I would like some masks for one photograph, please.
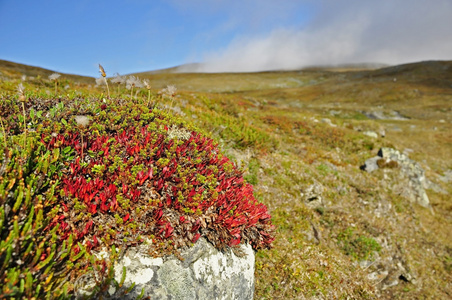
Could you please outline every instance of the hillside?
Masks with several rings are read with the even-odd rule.
[[[243,170],[245,179],[254,186],[254,198],[267,206],[276,229],[276,237],[271,250],[258,250],[256,257],[256,299],[333,299],[337,298],[370,299],[447,299],[452,297],[452,201],[452,61],[431,61],[371,70],[336,72],[321,69],[280,72],[214,74],[178,73],[134,74],[150,81],[151,89],[127,90],[123,84],[109,86],[113,98],[124,103],[139,103],[160,109],[166,115],[175,115],[217,141],[221,150]],[[3,63],[0,67],[2,79],[0,84],[2,101],[17,101],[18,112],[22,112],[16,89],[20,82],[22,73],[28,76],[41,76],[40,80],[26,80],[22,82],[28,97],[42,101],[42,109],[52,110],[58,104],[55,98],[74,109],[72,102],[89,103],[88,99],[104,99],[107,92],[105,86],[93,87],[94,79],[63,76],[55,96],[52,83],[46,79],[50,71]],[[376,156],[381,148],[389,148],[399,151],[399,160],[377,160],[378,168],[372,172],[361,170],[366,160]],[[168,85],[176,85],[177,94],[165,98],[158,93]],[[428,196],[429,205],[419,206],[416,194],[421,188]],[[411,169],[423,170],[424,178],[408,170],[406,156]],[[8,133],[21,141],[22,133],[18,129]]]
[[[42,78],[46,78],[56,72],[46,69],[42,68],[13,62],[0,59],[0,79],[2,76],[4,80],[20,78],[23,76],[28,77],[28,81],[32,80],[38,80]],[[70,74],[63,74],[65,79],[80,83],[88,83],[92,82],[93,78],[89,77]]]

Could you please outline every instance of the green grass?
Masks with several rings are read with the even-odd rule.
[[[368,237],[364,235],[360,235],[355,233],[353,228],[349,228],[339,233],[337,237],[338,242],[339,246],[345,254],[350,256],[356,260],[367,260],[373,258],[373,253],[381,251],[381,247],[375,239]]]

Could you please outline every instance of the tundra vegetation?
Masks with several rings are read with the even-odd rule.
[[[32,298],[63,298],[72,295],[72,283],[87,270],[96,270],[99,294],[112,282],[111,262],[127,247],[147,243],[152,257],[173,254],[204,236],[218,248],[249,242],[256,251],[256,299],[339,298],[449,298],[452,292],[451,189],[452,149],[452,62],[428,62],[375,70],[310,70],[240,74],[212,74],[144,73],[109,78],[100,65],[101,80],[67,74],[55,75],[48,70],[0,61],[0,143],[0,229],[1,297]],[[405,197],[400,170],[396,163],[368,174],[358,167],[375,154],[382,146],[405,151],[424,168],[431,188],[427,189],[431,208],[423,208]],[[96,259],[94,252],[106,248],[112,258],[110,262]],[[403,272],[392,278],[396,264],[403,265]],[[378,138],[364,133],[378,132]]]

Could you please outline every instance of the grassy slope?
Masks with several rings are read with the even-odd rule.
[[[278,229],[278,234],[272,250],[258,252],[256,262],[256,299],[325,298],[426,298],[447,298],[451,296],[452,244],[450,237],[452,226],[450,197],[452,188],[438,177],[452,167],[452,104],[452,62],[430,62],[389,68],[374,71],[332,72],[318,70],[291,72],[275,72],[244,74],[154,74],[140,76],[150,79],[155,92],[168,84],[176,85],[179,91],[176,100],[170,104],[185,113],[185,117],[220,141],[223,150],[247,171],[247,180],[254,184],[256,196],[268,206]],[[397,192],[396,185],[400,181],[397,170],[379,170],[371,174],[363,173],[358,167],[368,158],[374,156],[381,146],[390,146],[402,151],[407,148],[414,150],[409,156],[421,164],[426,171],[427,178],[443,189],[447,194],[427,190],[433,210],[424,209],[410,202]],[[399,280],[398,284],[383,290],[384,278],[377,272],[389,269],[390,261],[401,263],[415,279],[410,282]],[[300,195],[315,183],[320,183],[323,188],[321,205],[311,210]],[[21,75],[18,67],[15,73],[0,67],[4,79],[0,93],[13,93]],[[410,120],[369,120],[363,113],[376,110],[389,114],[394,110]],[[70,95],[78,93],[85,95],[102,92],[68,80],[69,87],[64,93]],[[51,83],[42,80],[25,83],[26,88],[40,93],[46,89],[53,91]],[[363,134],[355,129],[379,131],[384,128],[387,137],[374,139]],[[358,263],[365,260],[373,262],[372,266],[360,267]],[[337,128],[319,121],[328,117]],[[147,97],[144,90],[140,96]]]
[[[56,72],[50,70],[38,67],[31,66],[25,65],[3,60],[0,60],[0,70],[1,72],[0,77],[3,76],[7,79],[10,78],[16,78],[20,76],[24,75],[28,77],[41,78],[47,79],[49,75],[50,75]],[[93,83],[93,79],[91,77],[75,75],[71,74],[63,74],[65,79],[67,79],[81,83]]]

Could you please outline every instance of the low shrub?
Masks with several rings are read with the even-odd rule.
[[[252,186],[244,181],[242,172],[226,157],[221,154],[216,143],[176,117],[165,112],[121,100],[112,100],[106,103],[94,100],[78,106],[61,99],[61,113],[51,115],[48,108],[30,117],[31,109],[39,105],[36,99],[29,99],[26,106],[29,123],[26,150],[22,144],[23,131],[17,109],[10,105],[8,113],[3,113],[10,139],[2,153],[0,172],[2,179],[0,187],[0,230],[1,234],[0,255],[2,262],[0,280],[1,284],[0,297],[66,297],[72,293],[74,280],[90,269],[96,269],[105,276],[96,279],[99,287],[104,287],[112,280],[111,263],[96,260],[93,252],[103,250],[111,251],[113,259],[118,251],[139,244],[147,244],[152,255],[174,254],[179,248],[190,246],[203,236],[218,248],[233,247],[246,241],[256,249],[269,248],[274,238],[274,229],[266,207],[254,198]],[[80,116],[83,111],[84,123],[76,123]]]

